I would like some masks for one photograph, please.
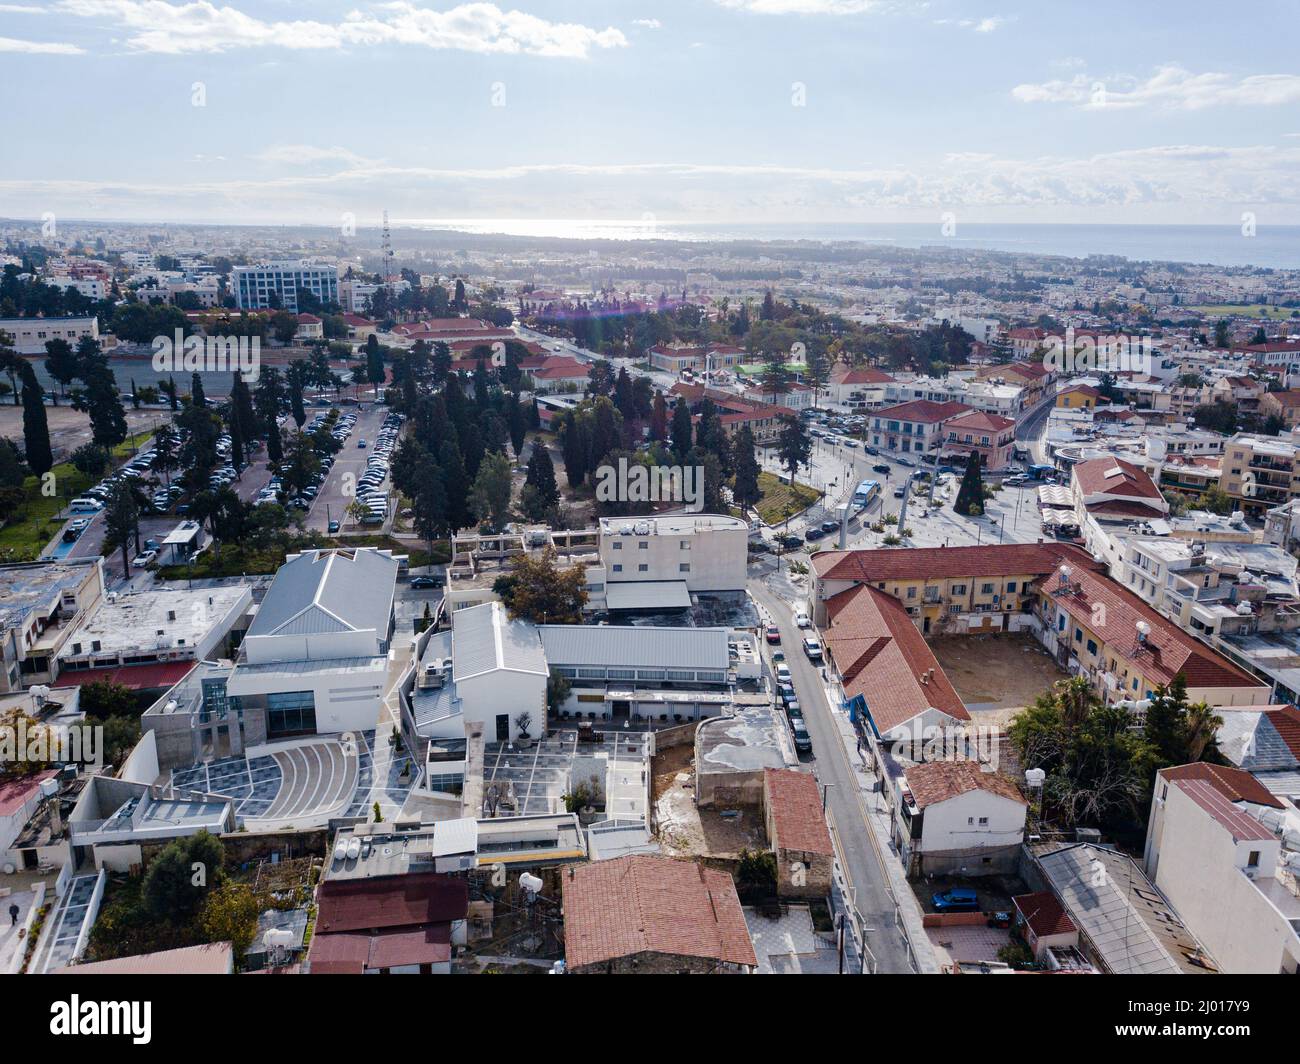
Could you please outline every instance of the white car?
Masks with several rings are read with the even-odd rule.
[[[797,626],[802,629],[806,629],[811,627],[811,620],[807,613],[801,611],[796,613],[794,619]]]
[[[157,559],[157,551],[153,550],[145,550],[134,559],[132,563],[133,567],[144,568]]]

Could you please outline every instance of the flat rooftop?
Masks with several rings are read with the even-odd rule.
[[[739,531],[748,532],[748,523],[738,518],[714,514],[680,514],[657,517],[601,517],[599,523],[602,535],[685,535],[712,530]]]
[[[97,563],[98,559],[91,559],[84,562],[40,562],[0,566],[0,624],[7,628],[20,626],[31,611],[38,606],[43,606],[59,598],[65,590],[75,590],[87,577],[89,569]]]
[[[84,621],[65,641],[59,659],[122,652],[144,652],[180,648],[192,648],[203,642],[213,629],[225,622],[241,603],[252,605],[251,589],[246,586],[237,585],[196,590],[178,589],[148,590],[120,596],[114,602],[104,598]]]
[[[786,725],[781,714],[773,708],[763,706],[740,709],[734,715],[711,718],[702,722],[697,731],[698,760],[697,774],[757,771],[766,768],[787,768],[796,761],[786,735]]]

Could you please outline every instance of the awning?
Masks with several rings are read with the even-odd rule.
[[[609,610],[619,610],[682,609],[690,607],[690,596],[684,581],[610,582],[606,587],[606,600]]]

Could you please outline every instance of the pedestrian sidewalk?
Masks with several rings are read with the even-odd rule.
[[[888,808],[883,798],[875,789],[877,777],[870,769],[865,758],[859,749],[857,735],[836,691],[827,685],[824,692],[832,713],[832,718],[844,745],[859,788],[859,795],[870,829],[872,841],[888,878],[888,884],[919,974],[938,974],[941,970],[932,945],[924,929],[922,911],[908,881],[902,864],[892,843]]]

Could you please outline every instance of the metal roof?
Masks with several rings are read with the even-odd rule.
[[[353,551],[312,551],[287,560],[279,569],[248,631],[248,637],[275,635],[304,635],[343,631],[376,631],[381,639],[386,637],[399,564],[395,558],[372,549],[360,549]]]
[[[609,609],[614,610],[690,608],[691,600],[685,581],[632,581],[628,582],[608,583],[606,589],[606,601]]]
[[[458,683],[475,676],[498,670],[548,675],[548,665],[536,627],[526,621],[510,619],[504,607],[498,602],[493,601],[454,612],[452,641],[453,680]]]
[[[1198,970],[1186,961],[1198,946],[1168,903],[1131,859],[1113,850],[1090,844],[1076,844],[1039,857],[1039,864],[1070,917],[1085,934],[1109,970],[1116,974],[1176,974]]]
[[[728,667],[728,628],[680,628],[625,626],[583,626],[543,625],[538,627],[546,659],[552,666],[628,667],[726,671]]]

